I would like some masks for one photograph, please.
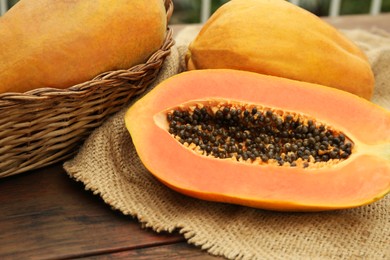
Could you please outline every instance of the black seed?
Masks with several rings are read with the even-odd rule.
[[[231,114],[229,113],[225,115],[225,119],[228,120],[232,119],[231,118]]]
[[[296,154],[290,154],[289,156],[293,162],[294,161],[298,158],[297,157]]]
[[[298,145],[296,144],[292,144],[291,147],[291,151],[296,152],[298,149]]]
[[[257,108],[255,107],[253,108],[252,109],[252,115],[255,115],[257,112]]]
[[[323,154],[325,155],[322,155],[321,160],[324,161],[328,161],[329,160],[329,156],[327,154]]]
[[[295,161],[294,163],[293,161],[290,165],[291,167],[295,167],[296,165]]]
[[[256,107],[242,110],[234,106],[225,105],[214,114],[208,113],[213,109],[209,107],[196,108],[192,111],[174,110],[167,114],[168,132],[177,137],[180,142],[193,143],[209,154],[212,149],[214,157],[234,157],[253,160],[260,157],[263,161],[267,161],[271,158],[277,159],[278,163],[289,162],[291,166],[299,158],[307,161],[327,161],[331,159],[346,159],[352,152],[352,143],[345,142],[346,138],[344,134],[335,132],[324,125],[317,123],[310,119],[294,118],[292,114],[279,115],[271,110],[261,110]],[[302,167],[309,167],[304,163]]]
[[[286,122],[288,122],[292,121],[293,117],[293,116],[289,114],[285,116],[285,118]]]
[[[337,153],[335,151],[331,151],[329,154],[330,158],[335,159],[337,157]]]
[[[216,110],[215,116],[218,118],[222,118],[223,116],[223,112],[219,110],[217,112]]]
[[[231,107],[230,112],[231,116],[236,116],[237,114],[237,113],[236,109],[232,108]]]
[[[230,146],[229,149],[230,147],[229,152],[235,153],[236,151],[237,153],[237,147],[235,146]]]
[[[193,143],[196,145],[200,144],[199,143],[199,137],[198,139],[197,137],[193,139]]]
[[[182,115],[182,113],[180,111],[176,110],[173,112],[173,115],[177,117],[181,117]]]

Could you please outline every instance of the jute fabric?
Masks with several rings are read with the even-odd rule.
[[[150,228],[157,232],[165,231],[170,232],[177,231],[183,234],[188,242],[211,254],[233,259],[390,259],[390,195],[370,205],[352,209],[317,213],[281,213],[234,205],[210,202],[194,199],[180,194],[164,186],[147,171],[138,157],[124,124],[125,108],[116,114],[90,135],[75,158],[65,163],[64,167],[70,176],[76,180],[84,183],[86,189],[101,197],[112,208],[137,219],[144,228]],[[376,89],[372,101],[390,110],[390,35],[380,30],[350,30],[343,32],[354,41],[367,53],[376,77]],[[183,58],[188,43],[197,32],[196,28],[182,31],[177,38],[177,44],[172,48],[172,52],[166,61],[160,74],[150,89],[163,80],[182,71],[184,67]]]

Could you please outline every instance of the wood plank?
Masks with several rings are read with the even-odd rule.
[[[225,258],[214,256],[209,254],[205,251],[188,244],[185,242],[181,242],[183,243],[179,243],[161,246],[155,247],[137,249],[129,251],[124,251],[111,254],[105,254],[93,256],[88,256],[87,259],[96,260],[114,259],[119,260],[123,259],[124,260],[130,259],[135,260],[149,260],[166,259],[173,260],[178,259],[205,260],[214,260],[223,259]],[[86,259],[85,257],[80,259]]]
[[[142,247],[147,247],[184,241],[183,237],[177,234],[158,234],[149,230],[142,229],[137,221],[116,211],[114,211],[97,196],[84,190],[84,186],[70,179],[59,164],[32,172],[5,178],[0,180],[0,259],[32,259],[67,258],[91,254],[114,252]]]

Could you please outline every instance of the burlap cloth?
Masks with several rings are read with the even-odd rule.
[[[373,204],[353,209],[316,213],[280,213],[227,204],[208,202],[190,198],[173,191],[159,183],[143,166],[137,155],[124,124],[124,113],[126,108],[115,115],[93,133],[85,143],[75,158],[65,163],[64,167],[71,177],[85,184],[85,188],[102,197],[113,209],[120,210],[123,214],[133,216],[146,228],[151,228],[157,232],[166,231],[180,231],[189,243],[195,245],[211,254],[225,257],[229,259],[390,259],[390,195]],[[367,53],[376,77],[376,89],[373,101],[390,109],[390,35],[382,31],[376,30],[371,31],[352,30],[344,32]],[[155,83],[159,82],[181,71],[183,67],[183,54],[189,41],[193,38],[199,28],[183,30],[176,39],[177,43],[164,65]]]

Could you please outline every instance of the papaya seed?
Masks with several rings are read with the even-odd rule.
[[[195,147],[201,154],[221,159],[230,158],[240,162],[244,162],[284,166],[308,168],[320,163],[331,164],[347,159],[351,155],[353,144],[343,133],[306,116],[284,111],[279,111],[269,108],[243,104],[220,103],[215,105],[198,104],[194,107],[182,107],[173,109],[165,114],[168,122],[168,132],[176,138],[180,143],[185,144],[188,148]]]

